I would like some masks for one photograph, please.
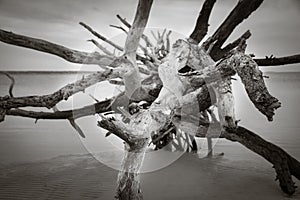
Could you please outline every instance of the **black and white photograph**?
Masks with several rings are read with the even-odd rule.
[[[13,200],[143,200],[300,200],[300,122],[300,0],[0,0],[0,200]]]

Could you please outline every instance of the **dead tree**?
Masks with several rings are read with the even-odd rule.
[[[151,10],[152,0],[139,0],[134,20],[131,24],[117,14],[117,18],[126,26],[114,26],[127,34],[125,46],[121,47],[100,34],[84,23],[79,23],[99,39],[121,52],[122,56],[116,56],[94,39],[89,40],[103,52],[84,52],[75,50],[44,40],[16,34],[0,29],[0,40],[5,43],[23,47],[55,55],[74,63],[97,64],[104,69],[91,74],[71,84],[66,85],[54,93],[38,96],[27,96],[15,97],[12,92],[13,81],[8,95],[0,98],[0,121],[4,120],[6,115],[18,116],[38,119],[67,119],[82,137],[86,137],[74,120],[89,115],[99,114],[101,118],[98,125],[121,139],[125,142],[125,152],[118,178],[118,184],[116,198],[121,199],[142,199],[139,177],[139,172],[149,142],[156,142],[165,139],[167,134],[174,134],[175,129],[180,130],[193,136],[210,138],[219,137],[235,142],[239,142],[250,150],[260,155],[273,164],[282,191],[291,196],[295,191],[295,187],[292,176],[300,180],[300,163],[281,148],[265,140],[246,128],[239,126],[234,116],[234,99],[231,86],[231,76],[237,74],[241,79],[248,96],[259,112],[266,116],[267,120],[272,121],[276,109],[280,107],[278,99],[270,94],[264,82],[263,75],[258,66],[282,65],[300,62],[300,55],[275,58],[257,59],[245,54],[246,40],[252,35],[248,29],[241,37],[224,47],[225,42],[237,26],[260,6],[263,0],[247,0],[239,1],[221,25],[207,41],[202,41],[208,30],[208,24],[210,15],[216,0],[205,0],[194,29],[188,39],[179,39],[170,46],[169,32],[153,34],[156,40],[156,45],[144,32]],[[111,84],[122,84],[126,86],[124,92],[113,98],[77,109],[71,110],[47,112],[30,111],[25,107],[40,107],[53,108],[60,102],[79,92],[83,91],[88,87],[108,79]],[[123,99],[127,99],[129,103],[127,108],[127,122],[111,117],[107,118],[102,113],[113,111],[112,107]],[[209,109],[214,105],[218,108],[219,119],[213,116]],[[144,40],[145,46],[140,43],[140,39]],[[138,47],[144,53],[137,53]],[[121,112],[113,114],[125,115]],[[166,139],[171,141],[172,137]]]

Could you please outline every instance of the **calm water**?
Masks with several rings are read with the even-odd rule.
[[[59,155],[75,154],[80,153],[88,153],[84,145],[90,149],[97,149],[100,145],[103,150],[110,145],[96,125],[96,121],[95,117],[89,117],[78,120],[78,123],[87,135],[87,139],[83,140],[79,138],[76,132],[74,131],[66,120],[51,121],[49,120],[40,120],[35,124],[33,119],[27,119],[19,117],[13,117],[7,116],[4,122],[0,124],[0,157],[2,163],[19,162],[38,160]],[[277,97],[282,103],[282,107],[277,110],[273,122],[268,122],[265,117],[256,110],[247,97],[242,85],[238,81],[234,81],[234,93],[236,97],[236,110],[237,118],[241,120],[240,124],[245,126],[254,131],[266,139],[271,141],[279,145],[300,160],[300,123],[298,115],[300,112],[299,102],[300,96],[300,73],[268,73],[269,79],[266,80],[270,93]],[[48,94],[54,92],[62,86],[73,81],[77,78],[83,76],[75,73],[19,73],[17,74],[12,74],[16,80],[16,85],[14,89],[14,95],[17,96],[41,94]],[[91,94],[101,100],[116,93],[117,89],[108,88],[108,84],[104,83],[88,89],[84,94],[77,94],[67,102],[63,102],[57,105],[59,109],[68,109],[73,106],[78,107],[94,101],[87,94]],[[222,140],[218,140],[216,146],[217,151],[224,151],[230,152],[230,156],[238,158],[244,154],[248,156],[248,151],[239,145],[228,142]],[[0,74],[0,96],[7,95],[8,87],[10,82],[4,75]]]

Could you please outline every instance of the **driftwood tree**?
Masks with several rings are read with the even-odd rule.
[[[260,155],[273,164],[282,191],[290,195],[294,194],[296,188],[291,176],[300,179],[300,163],[281,148],[265,140],[246,128],[239,126],[234,114],[234,99],[231,86],[231,76],[236,74],[240,77],[250,99],[257,109],[271,122],[275,111],[280,106],[280,102],[270,94],[264,82],[264,77],[258,66],[269,66],[300,63],[300,55],[289,56],[280,58],[270,57],[263,59],[257,59],[252,56],[245,54],[246,41],[251,35],[249,30],[236,40],[223,47],[225,42],[237,26],[257,9],[264,0],[240,0],[225,20],[208,40],[202,41],[207,34],[209,18],[216,0],[205,0],[196,22],[195,28],[188,39],[179,39],[171,45],[169,36],[172,32],[164,30],[162,34],[154,35],[156,43],[152,42],[144,32],[149,16],[153,0],[139,0],[133,23],[129,23],[118,14],[117,17],[125,27],[119,26],[113,26],[127,33],[126,45],[122,47],[109,40],[82,22],[80,24],[98,38],[122,52],[122,56],[116,56],[104,47],[95,39],[89,40],[102,51],[89,53],[75,50],[47,41],[0,30],[0,40],[5,43],[23,47],[55,55],[73,63],[96,64],[102,67],[102,70],[91,74],[71,84],[65,86],[53,93],[40,96],[28,96],[14,97],[12,92],[14,79],[7,73],[12,82],[8,95],[0,98],[0,121],[4,120],[6,115],[18,116],[38,119],[67,119],[83,138],[85,134],[74,121],[79,118],[90,115],[100,114],[101,118],[98,125],[118,137],[124,141],[125,151],[121,169],[119,173],[116,199],[142,199],[139,178],[139,173],[147,147],[151,141],[158,149],[172,140],[172,134],[179,130],[194,136],[208,138],[208,142],[215,137],[225,138],[231,141],[240,143],[252,151]],[[77,109],[60,111],[56,109],[52,112],[40,112],[23,109],[27,107],[38,107],[55,108],[56,104],[75,94],[83,91],[88,87],[106,80],[113,84],[120,84],[125,86],[124,91],[116,97]],[[113,107],[125,99],[130,103],[123,108],[123,112],[117,112]],[[121,120],[116,117],[107,117],[103,114],[108,112],[117,115],[123,115],[127,120]],[[209,109],[213,105],[217,107],[218,117]]]

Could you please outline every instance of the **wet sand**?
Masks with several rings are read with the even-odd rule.
[[[145,199],[200,199],[211,200],[215,199],[230,200],[238,199],[273,200],[291,199],[282,193],[277,182],[274,181],[275,173],[268,163],[258,166],[255,162],[229,159],[226,155],[212,158],[205,158],[199,159],[196,154],[184,154],[181,158],[169,166],[160,170],[154,172],[142,174],[141,179],[143,195]],[[109,199],[113,199],[116,187],[117,171],[102,164],[89,155],[71,155],[67,156],[60,156],[52,159],[22,164],[1,165],[0,184],[0,199],[6,199],[99,199],[104,200]],[[292,199],[300,199],[300,192],[298,190]],[[300,185],[298,181],[296,185]]]

